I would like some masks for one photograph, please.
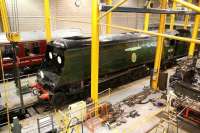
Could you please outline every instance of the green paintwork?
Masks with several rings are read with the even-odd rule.
[[[154,59],[156,44],[156,38],[152,37],[150,38],[144,38],[127,42],[126,43],[112,44],[100,44],[100,66],[99,64],[100,77],[106,75],[104,74],[108,74],[123,70],[125,70],[132,67],[137,66],[142,64],[153,63]],[[85,47],[72,49],[66,49],[64,53],[65,57],[64,69],[60,77],[59,83],[60,85],[69,84],[81,81],[81,80],[85,80],[90,78],[90,73],[91,63],[90,65],[91,51],[90,46]],[[165,45],[163,54],[162,58],[166,59],[164,60],[171,59],[171,54],[173,57],[174,51],[174,45],[168,45],[169,41],[165,41]],[[183,53],[183,52],[182,48],[178,53]],[[176,47],[179,49],[179,46]]]

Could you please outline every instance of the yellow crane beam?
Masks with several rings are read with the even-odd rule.
[[[106,17],[106,24],[109,24],[107,25],[111,24],[112,20],[112,13],[111,12],[107,14]],[[111,32],[111,27],[110,26],[106,26],[106,34],[110,34]],[[112,3],[112,0],[106,0],[106,4],[109,5],[113,4]]]
[[[97,110],[98,102],[98,87],[99,65],[99,0],[92,0],[92,31],[92,37],[91,54],[91,97],[93,101],[95,103],[95,107]],[[96,110],[96,116],[98,114]]]
[[[174,30],[175,18],[175,14],[171,14],[173,15],[170,15],[170,31],[173,31]],[[176,1],[173,1],[172,9],[175,10],[176,10]]]
[[[45,30],[46,38],[47,42],[50,42],[52,38],[51,29],[51,24],[50,9],[50,4],[49,0],[44,0],[44,8],[45,22]]]
[[[163,49],[164,39],[164,37],[160,36],[158,36],[157,39],[157,44],[155,57],[154,66],[154,70],[152,82],[152,86],[151,86],[153,90],[156,90],[154,91],[158,90],[158,81],[160,69],[161,62]],[[166,15],[167,14],[161,14],[160,17],[160,23],[158,33],[159,33],[163,34],[165,31]],[[168,0],[161,0],[161,9],[165,9],[167,8]]]
[[[7,12],[5,0],[0,0],[0,11],[2,24],[3,28],[3,32],[7,32],[6,33],[10,32],[10,25]]]

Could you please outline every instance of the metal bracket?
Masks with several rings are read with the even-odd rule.
[[[6,38],[11,42],[19,42],[21,40],[20,36],[18,32],[9,32],[11,33],[6,33]]]

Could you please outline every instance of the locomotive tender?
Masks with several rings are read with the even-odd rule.
[[[91,69],[91,37],[73,37],[71,38],[65,38],[56,40],[51,42],[47,47],[45,58],[37,75],[37,79],[36,84],[32,85],[33,93],[39,96],[39,98],[44,100],[48,100],[54,105],[61,105],[64,101],[68,101],[73,98],[79,96],[84,96],[89,93]],[[149,70],[153,65],[157,41],[156,36],[150,36],[138,33],[124,33],[120,34],[114,34],[100,37],[100,49],[99,80],[100,90],[111,87],[127,78],[134,80],[149,74]],[[170,62],[174,62],[177,58],[182,57],[187,54],[187,44],[180,44],[184,42],[181,42],[173,40],[165,39],[164,44],[164,50],[162,58],[162,64],[169,64]],[[188,31],[180,32],[176,31],[170,34],[178,35],[185,34],[181,36],[190,36],[190,33]],[[116,82],[113,81],[118,78]]]

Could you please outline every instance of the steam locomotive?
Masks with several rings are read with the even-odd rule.
[[[91,62],[91,37],[75,36],[75,37],[59,39],[51,42],[47,47],[45,58],[37,75],[37,79],[35,84],[31,86],[34,94],[39,96],[39,99],[45,100],[49,100],[50,103],[55,106],[63,104],[64,101],[68,101],[76,97],[81,97],[88,96],[90,88]],[[111,87],[115,87],[115,85],[119,85],[131,80],[131,81],[146,76],[144,75],[149,75],[149,71],[153,66],[154,59],[157,41],[156,36],[150,36],[138,33],[122,33],[120,34],[113,34],[105,36],[100,36],[100,51],[99,58],[100,56],[99,75],[99,87],[100,91],[106,88]],[[188,45],[183,42],[167,39],[165,39],[164,44],[164,51],[162,57],[162,65],[166,65],[174,63],[176,59],[182,57],[186,55],[188,49]],[[171,34],[179,36],[185,36],[190,37],[190,31],[182,30],[171,32],[167,34]]]

